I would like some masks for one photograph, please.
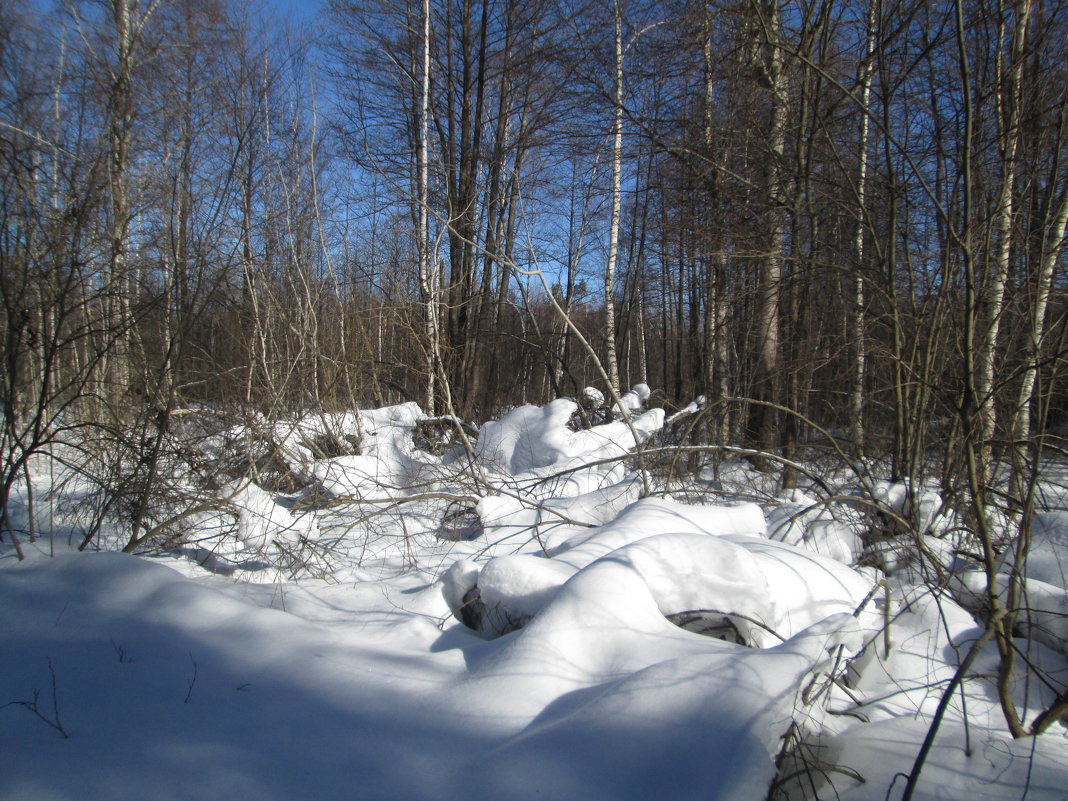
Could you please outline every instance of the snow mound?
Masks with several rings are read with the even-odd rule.
[[[667,499],[645,498],[630,505],[608,525],[591,532],[579,532],[567,539],[556,541],[549,553],[579,568],[619,547],[644,538],[653,532],[688,533],[716,536],[732,534],[762,537],[767,532],[763,513],[758,505],[750,503],[696,506],[678,503]]]
[[[441,461],[415,448],[413,434],[418,423],[424,416],[418,405],[412,402],[375,410],[361,412],[361,454],[314,460],[308,469],[322,490],[330,497],[351,497],[359,499],[377,499],[394,497],[418,483],[426,469],[440,465]]]
[[[1064,588],[1031,578],[1024,578],[1021,589],[1025,603],[1023,612],[1016,621],[1016,626],[1019,631],[1062,653],[1068,653],[1068,593]],[[984,571],[973,568],[964,571],[954,577],[953,586],[962,602],[970,608],[983,608],[987,591],[987,580]],[[1000,597],[1006,603],[1010,576],[1000,572],[997,577]]]
[[[574,576],[524,629],[498,641],[501,645],[473,666],[471,677],[462,685],[460,698],[480,706],[486,719],[513,733],[480,767],[490,797],[527,798],[596,798],[749,799],[763,797],[775,770],[773,758],[805,679],[839,643],[856,645],[855,620],[847,614],[828,618],[774,648],[753,651],[684,631],[665,620],[640,563],[656,554],[632,552],[629,558],[604,558]],[[710,785],[703,770],[677,770],[679,764],[707,765],[718,774],[716,783]],[[599,776],[596,789],[588,786],[589,775]],[[667,543],[652,548],[664,555]]]
[[[622,418],[628,415],[632,415],[641,409],[651,396],[651,390],[649,386],[643,383],[636,385],[630,390],[622,395],[619,404],[615,410],[615,416],[617,419]]]
[[[665,416],[662,408],[637,413],[649,393],[635,389],[631,402],[633,408],[630,422],[618,420],[574,431],[568,425],[579,408],[575,401],[565,398],[557,399],[542,407],[527,405],[512,410],[500,420],[488,422],[481,428],[475,447],[475,456],[486,470],[499,482],[516,488],[533,501],[582,495],[619,482],[628,477],[620,461],[664,426]]]
[[[551,465],[569,458],[572,449],[566,426],[578,406],[570,399],[557,399],[542,407],[527,405],[514,409],[499,421],[487,422],[480,431],[475,453],[482,463],[502,473],[516,474]]]
[[[789,544],[807,548],[813,551],[846,564],[853,564],[863,548],[861,537],[863,526],[859,524],[859,516],[856,510],[841,504],[824,504],[818,499],[799,490],[794,490],[786,500],[768,513],[768,529],[770,538]]]
[[[1068,779],[1063,744],[1046,738],[1015,740],[986,730],[979,736],[959,722],[945,722],[942,726],[918,781],[913,798],[917,801],[942,801],[946,799],[967,799],[971,801],[1004,801],[1008,799],[1064,799]],[[821,758],[828,764],[846,766],[864,781],[857,781],[844,771],[814,773],[819,798],[837,798],[843,801],[871,801],[876,798],[899,799],[916,756],[917,746],[927,734],[928,722],[908,717],[902,717],[876,723],[855,725],[838,736],[825,739],[821,744]],[[876,794],[872,788],[896,788]]]
[[[412,801],[472,798],[599,798],[627,801],[655,799],[746,801],[763,796],[776,769],[773,758],[805,680],[838,645],[856,641],[855,620],[846,614],[828,618],[769,650],[745,649],[684,631],[664,620],[655,595],[665,589],[642,574],[644,560],[674,557],[666,544],[597,562],[568,581],[524,628],[495,642],[474,644],[459,631],[437,629],[431,595],[414,585],[395,593],[348,587],[293,587],[280,599],[278,589],[186,576],[145,559],[113,553],[81,554],[0,566],[0,601],[12,616],[0,632],[0,657],[10,698],[29,698],[38,687],[49,715],[53,691],[68,740],[17,705],[0,708],[0,723],[13,732],[11,763],[0,775],[0,799],[40,801],[94,797],[128,801],[253,797],[267,801],[352,798],[355,775],[360,798],[403,798]],[[519,559],[496,567],[530,578],[535,573]],[[408,612],[400,615],[390,598],[407,599]]]
[[[613,522],[558,546],[553,559],[524,554],[492,558],[478,573],[470,561],[458,563],[448,573],[443,589],[453,613],[488,638],[496,637],[520,627],[546,607],[565,586],[587,574],[601,574],[604,563],[627,566],[641,582],[663,618],[690,613],[713,620],[726,619],[746,643],[759,647],[772,646],[831,615],[853,612],[870,591],[870,582],[848,567],[805,550],[750,535],[763,530],[763,516],[756,506],[690,507],[664,500],[646,499],[633,504]]]
[[[912,523],[920,534],[937,533],[946,530],[951,524],[943,513],[943,501],[939,494],[933,490],[925,487],[913,487],[906,483],[885,481],[875,481],[871,489],[872,499],[881,503],[900,517]]]
[[[220,494],[228,505],[234,509],[237,517],[236,536],[244,551],[262,552],[278,539],[295,540],[301,536],[307,536],[316,534],[312,516],[294,516],[291,511],[278,503],[272,495],[251,482],[243,482],[225,487]]]
[[[1037,513],[1034,520],[1031,543],[1026,568],[1026,575],[1031,578],[1056,587],[1068,588],[1068,511],[1056,510]]]
[[[481,521],[485,539],[491,542],[515,541],[520,538],[538,541],[545,552],[551,551],[591,528],[603,525],[613,520],[629,505],[640,498],[641,480],[635,475],[621,481],[590,492],[568,497],[554,497],[535,502],[514,494],[488,496],[479,500],[476,511]]]
[[[896,798],[960,659],[982,631],[986,578],[967,551],[967,530],[943,505],[935,486],[882,481],[858,490],[855,465],[820,476],[819,486],[779,494],[773,478],[740,461],[706,466],[689,482],[642,471],[632,450],[678,418],[647,408],[649,388],[639,384],[614,405],[589,388],[578,399],[518,408],[479,431],[462,425],[475,446],[435,455],[453,440],[433,436],[450,417],[427,421],[417,404],[272,422],[250,413],[244,432],[212,418],[202,455],[218,471],[203,509],[184,519],[179,549],[150,559],[107,553],[42,557],[64,546],[57,530],[26,544],[31,558],[19,565],[0,542],[0,669],[8,693],[0,705],[10,753],[0,777],[0,801],[52,801],[91,797],[149,801],[391,798],[424,801],[482,798],[629,801],[765,798],[776,771],[789,797]],[[954,692],[916,798],[1062,799],[1068,775],[1068,744],[1059,725],[1032,741],[1009,742],[991,677],[998,676],[997,645],[988,642]],[[1063,562],[1068,541],[1063,489],[1044,482],[1040,496],[1060,499],[1037,510],[1020,618],[1015,628],[1021,660],[1011,691],[1025,722],[1053,703],[1063,683],[1068,620]],[[766,502],[689,505],[645,495],[649,489],[723,498],[763,498]],[[806,739],[777,765],[787,730]],[[1015,532],[1000,518],[994,524],[1006,544]],[[329,497],[312,515],[290,510]],[[51,476],[35,471],[35,486],[54,486]],[[937,584],[921,571],[939,565]]]

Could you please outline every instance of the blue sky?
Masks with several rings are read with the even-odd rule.
[[[312,18],[315,14],[324,4],[324,0],[268,0],[269,3],[279,10],[280,13],[308,19]]]

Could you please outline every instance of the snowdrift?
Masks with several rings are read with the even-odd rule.
[[[643,408],[651,393],[638,385],[611,409],[590,390],[580,406],[568,399],[514,409],[448,448],[420,447],[425,417],[416,405],[235,427],[206,442],[202,458],[222,463],[235,442],[247,443],[243,461],[286,473],[286,491],[243,475],[218,484],[218,511],[192,519],[203,529],[177,549],[135,557],[110,552],[69,554],[53,533],[22,564],[0,549],[0,676],[0,729],[8,734],[0,800],[152,799],[536,799],[749,801],[766,797],[774,780],[781,798],[837,797],[857,801],[897,798],[944,688],[979,629],[965,600],[982,590],[960,567],[955,523],[933,489],[877,483],[868,486],[881,509],[919,520],[921,541],[954,582],[935,588],[918,580],[893,537],[872,558],[870,503],[855,503],[857,486],[829,499],[809,486],[758,504],[724,488],[761,480],[743,465],[720,466],[717,502],[687,503],[646,493],[654,483],[628,456],[668,426],[663,410]],[[988,676],[996,672],[996,653],[982,653],[949,711],[915,798],[1063,800],[1068,782],[1068,743],[1061,728],[1026,744],[1006,739]],[[1033,615],[1024,625],[1029,663],[1065,680],[1064,512],[1042,511],[1027,575]],[[1021,680],[1018,701],[1029,717],[1052,699],[1055,688]],[[783,744],[809,761],[795,767]]]

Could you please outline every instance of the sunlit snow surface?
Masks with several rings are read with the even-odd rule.
[[[4,758],[0,768],[0,798],[12,801],[83,799],[636,799],[764,799],[777,772],[775,758],[792,720],[807,734],[818,770],[790,798],[895,799],[901,792],[944,685],[978,628],[966,610],[900,577],[891,580],[891,652],[883,654],[881,589],[872,596],[876,574],[844,565],[857,546],[848,516],[813,511],[799,493],[772,503],[693,506],[641,496],[641,481],[618,465],[583,466],[621,453],[663,424],[663,413],[633,409],[634,429],[619,419],[580,433],[565,428],[574,406],[560,400],[544,408],[524,407],[483,430],[478,453],[487,478],[510,489],[478,503],[481,537],[450,543],[433,536],[446,506],[417,502],[356,525],[364,510],[356,503],[311,517],[292,514],[256,486],[225,489],[240,509],[231,538],[237,553],[263,551],[294,530],[335,543],[331,577],[287,579],[284,571],[230,560],[214,575],[180,553],[148,558],[113,553],[69,553],[64,539],[39,541],[23,564],[0,551],[0,705]],[[921,799],[1068,798],[1068,751],[1062,726],[1036,741],[1008,741],[989,685],[973,679],[952,707],[916,791]],[[318,460],[292,446],[290,455],[329,495],[389,498],[387,486],[409,493],[449,488],[460,466],[413,449],[408,438],[419,411],[411,404],[365,415],[360,425],[377,439],[359,454]],[[1043,517],[1033,580],[1063,592],[1064,578],[1047,561],[1064,557],[1065,520],[1053,510]],[[729,618],[749,647],[682,630],[668,617],[694,611]],[[479,633],[459,622],[464,595],[477,586],[487,622]],[[1064,654],[1035,643],[1029,656],[1064,682]],[[826,672],[859,652],[841,687],[825,687]],[[1048,699],[1048,689],[1021,686],[1030,716]],[[992,651],[976,663],[977,674],[995,668]],[[36,710],[69,738],[25,707],[36,695]]]

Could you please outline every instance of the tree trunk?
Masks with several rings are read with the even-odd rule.
[[[1000,44],[1005,35],[1003,28],[999,39],[996,102],[998,114],[1002,172],[997,205],[993,224],[995,248],[992,262],[988,262],[986,281],[982,287],[981,314],[985,327],[978,343],[975,396],[981,428],[981,438],[979,451],[982,480],[988,484],[992,478],[992,443],[996,428],[996,416],[994,392],[997,352],[1013,241],[1012,233],[1017,155],[1021,135],[1020,116],[1023,99],[1022,82],[1027,34],[1033,0],[1018,0],[1014,4],[1014,24],[1009,48],[1007,70],[1001,64],[1002,54]]]
[[[870,0],[869,5],[865,51],[858,78],[860,107],[860,136],[858,146],[859,163],[856,190],[858,212],[854,238],[855,272],[853,279],[853,319],[851,332],[853,344],[853,379],[850,393],[849,414],[852,441],[857,453],[863,455],[865,451],[865,433],[864,418],[867,363],[866,328],[866,298],[864,272],[868,163],[868,152],[870,125],[869,109],[872,83],[873,66],[872,62],[876,30],[876,0]]]
[[[788,100],[786,93],[783,50],[779,41],[781,32],[778,3],[773,0],[759,6],[766,34],[765,53],[761,66],[771,106],[767,142],[767,157],[763,179],[763,188],[767,206],[766,252],[760,255],[755,326],[757,359],[754,386],[755,401],[750,416],[750,433],[755,447],[760,450],[770,450],[776,441],[778,415],[771,405],[780,402],[782,392],[780,325],[780,297],[784,251],[787,230],[781,168],[785,153]],[[768,467],[763,459],[757,456],[755,463],[759,470]]]
[[[604,273],[605,319],[604,324],[605,360],[611,392],[618,395],[620,391],[620,381],[616,348],[616,323],[614,290],[619,244],[619,234],[621,210],[622,139],[623,121],[623,79],[624,51],[622,37],[622,12],[619,0],[614,1],[615,30],[614,93],[614,104],[612,130],[612,165],[611,214],[607,260]]]
[[[437,309],[438,299],[434,245],[430,238],[429,221],[429,148],[430,80],[431,54],[430,41],[431,21],[429,0],[423,0],[422,11],[421,59],[419,63],[420,101],[417,165],[417,200],[419,280],[423,298],[425,336],[427,341],[425,367],[427,375],[424,402],[425,413],[432,416],[436,414],[436,384],[440,353]]]

